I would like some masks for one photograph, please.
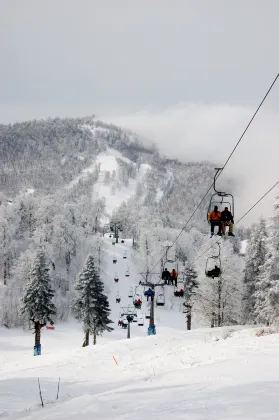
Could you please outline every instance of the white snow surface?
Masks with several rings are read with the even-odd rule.
[[[0,417],[8,419],[58,419],[81,420],[101,419],[112,420],[129,419],[133,420],[162,419],[220,420],[245,419],[249,420],[268,419],[278,419],[279,403],[278,399],[279,385],[278,375],[279,367],[278,355],[279,347],[279,334],[257,337],[254,329],[237,330],[226,340],[226,329],[207,329],[184,332],[161,326],[156,336],[149,337],[145,336],[133,338],[129,340],[124,338],[126,331],[120,330],[104,337],[96,346],[80,347],[82,336],[79,325],[72,323],[63,325],[58,325],[54,331],[45,330],[42,339],[43,356],[32,357],[32,344],[33,338],[30,334],[15,330],[1,330],[0,342],[1,346]],[[40,407],[37,379],[39,376],[45,407]],[[56,399],[58,377],[61,378],[59,400]],[[132,324],[132,336],[142,327]]]
[[[118,176],[119,165],[116,158],[120,158],[124,161],[128,163],[132,163],[130,160],[122,156],[121,153],[114,149],[109,149],[105,152],[103,152],[98,155],[96,160],[96,164],[100,166],[100,170],[98,182],[94,186],[93,192],[92,196],[93,200],[99,198],[106,198],[106,211],[110,216],[114,209],[120,206],[123,201],[127,201],[129,198],[135,194],[137,184],[143,179],[147,171],[152,168],[147,164],[141,164],[135,179],[131,178],[129,180],[129,184],[127,187],[123,186],[119,189],[116,189],[114,193],[112,193],[112,187],[111,183],[105,184],[104,181],[105,173],[109,172],[112,174],[114,170]],[[107,223],[107,220],[102,221]]]
[[[241,241],[241,246],[240,253],[241,255],[245,255],[246,253],[247,246],[249,241],[248,240],[245,240]]]
[[[42,356],[33,357],[34,337],[30,331],[0,327],[0,419],[53,420],[149,420],[156,419],[179,420],[251,420],[279,418],[279,378],[279,334],[257,336],[258,328],[240,327],[197,329],[189,332],[185,331],[185,319],[182,310],[182,299],[173,297],[173,287],[165,286],[166,306],[155,308],[156,336],[147,336],[148,320],[144,317],[150,306],[143,297],[144,288],[138,284],[140,279],[135,263],[131,240],[124,238],[125,242],[113,245],[108,233],[104,238],[105,248],[104,267],[101,273],[110,302],[114,331],[97,338],[97,345],[82,348],[83,332],[80,324],[73,320],[67,323],[55,325],[55,330],[42,329]],[[143,179],[150,166],[145,164],[140,166],[136,179],[130,179],[128,187],[123,187],[112,194],[110,185],[104,185],[105,171],[119,170],[116,158],[126,159],[117,150],[109,149],[98,157],[69,187],[100,165],[99,179],[93,190],[92,197],[105,198],[108,213],[135,193],[137,183]],[[128,297],[128,291],[132,287],[134,293],[142,295],[143,305],[140,311],[144,318],[144,327],[131,323],[131,339],[126,339],[127,331],[121,328],[117,324],[123,305],[132,307],[133,299]],[[44,408],[39,405],[38,378],[40,378]],[[56,400],[59,376],[61,381],[59,396]],[[122,303],[115,303],[118,293]],[[115,273],[119,279],[118,283],[114,282]],[[112,263],[114,254],[118,263]],[[130,277],[124,276],[128,268]],[[122,258],[126,250],[127,259]],[[158,189],[157,200],[161,196]]]
[[[256,337],[259,328],[237,327],[232,328],[198,329],[189,332],[185,331],[185,322],[180,298],[174,298],[172,286],[165,287],[166,307],[155,307],[156,336],[147,336],[148,319],[143,326],[131,323],[131,339],[126,339],[127,331],[117,326],[121,306],[132,306],[133,299],[128,297],[128,289],[139,284],[139,278],[133,262],[132,240],[114,245],[108,234],[104,239],[105,245],[105,267],[102,273],[110,301],[114,331],[97,338],[97,345],[82,348],[83,334],[81,326],[75,321],[56,325],[53,331],[44,329],[42,335],[42,356],[33,357],[34,337],[30,331],[0,328],[0,418],[12,420],[19,419],[116,420],[188,419],[195,420],[239,420],[278,419],[279,405],[278,395],[279,389],[278,373],[279,369],[279,334]],[[39,377],[45,406],[41,408],[38,389]],[[148,304],[143,296],[142,315],[148,308]],[[58,381],[61,377],[59,400],[56,399]],[[125,278],[125,271],[129,266],[130,276]],[[121,304],[116,303],[117,292],[121,298]],[[114,284],[115,271],[120,281]],[[136,292],[142,294],[144,289],[139,286]],[[115,265],[112,260],[114,253],[118,261]],[[126,250],[127,259],[122,258]]]

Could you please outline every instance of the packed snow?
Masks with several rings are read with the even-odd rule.
[[[106,336],[94,347],[81,348],[80,344],[82,337],[81,329],[75,322],[63,325],[58,325],[54,331],[45,330],[42,337],[43,347],[43,355],[39,357],[32,357],[32,337],[29,332],[24,333],[17,330],[1,330],[1,346],[0,417],[11,419],[85,419],[153,419],[162,418],[203,420],[260,419],[277,419],[279,406],[278,397],[279,386],[278,375],[279,363],[278,359],[279,343],[279,334],[256,337],[256,329],[242,330],[238,328],[233,331],[226,328],[195,330],[188,333],[161,326],[156,336],[148,337],[143,334],[129,340],[124,338],[125,332],[120,329]],[[40,378],[43,399],[45,404],[44,409],[40,405],[37,378]],[[132,323],[132,335],[138,335],[139,327]],[[61,381],[58,401],[56,397],[59,376]]]
[[[34,339],[31,332],[1,327],[0,332],[1,375],[0,386],[0,417],[10,419],[50,419],[89,420],[93,418],[111,420],[127,419],[131,420],[164,418],[200,420],[263,419],[277,419],[279,406],[277,394],[279,390],[278,371],[279,334],[263,335],[259,328],[231,327],[185,331],[185,320],[181,308],[180,300],[172,297],[172,287],[166,287],[167,307],[155,307],[156,336],[147,336],[148,321],[145,317],[145,312],[148,308],[143,287],[138,287],[136,292],[142,295],[143,305],[140,311],[145,321],[143,327],[133,322],[131,326],[131,340],[126,339],[127,331],[117,325],[122,306],[132,306],[133,299],[127,296],[131,286],[134,294],[140,279],[132,259],[133,252],[131,240],[124,239],[124,243],[112,244],[112,240],[107,233],[105,237],[105,266],[103,274],[109,294],[114,331],[97,339],[97,345],[82,348],[83,334],[81,326],[75,321],[56,325],[54,330],[43,329],[42,338],[42,356],[34,357],[32,353]],[[41,408],[38,386],[39,378],[45,408]],[[59,377],[61,381],[58,400],[57,395]],[[115,300],[117,293],[121,298],[120,304]],[[115,272],[120,280],[114,284]],[[130,276],[125,276],[128,267]]]

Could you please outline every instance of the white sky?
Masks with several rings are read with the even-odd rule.
[[[185,161],[206,159],[223,162],[279,70],[279,56],[277,52],[279,4],[278,0],[236,0],[230,3],[219,0],[26,0],[2,0],[0,7],[0,47],[1,55],[0,78],[0,122],[4,122],[52,116],[82,116],[94,114],[135,130],[149,139],[157,142],[162,153]],[[279,81],[227,169],[227,175],[235,177],[238,183],[237,196],[239,213],[246,209],[278,179],[279,134]],[[251,216],[256,217],[269,206],[268,201]]]

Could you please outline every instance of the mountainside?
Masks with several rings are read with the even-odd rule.
[[[74,295],[74,282],[88,254],[93,254],[102,274],[112,307],[116,291],[113,284],[114,268],[107,269],[110,246],[103,237],[104,225],[113,218],[121,221],[123,238],[134,244],[130,255],[133,274],[132,282],[135,287],[141,278],[140,273],[148,273],[151,269],[157,281],[161,279],[162,256],[166,252],[165,244],[175,239],[210,185],[214,171],[213,165],[209,163],[193,163],[185,164],[160,157],[154,146],[147,148],[134,134],[101,122],[92,117],[81,119],[57,119],[42,121],[35,121],[0,127],[1,137],[1,184],[2,196],[0,208],[0,297],[3,303],[0,313],[0,322],[8,326],[23,325],[25,321],[20,312],[20,298],[29,279],[29,273],[38,249],[43,248],[48,258],[55,295],[55,303],[58,309],[57,320],[66,320],[71,312],[71,301]],[[183,282],[182,270],[210,245],[206,212],[208,203],[205,199],[172,250],[174,258],[179,265],[180,281]],[[204,271],[207,255],[205,254],[196,266],[197,272],[201,279],[200,296],[195,305],[196,315],[193,321],[195,325],[210,325],[212,308],[216,306],[214,291],[210,303],[203,302],[209,292],[208,283],[204,283]],[[229,274],[224,277],[224,285],[230,281],[239,292],[241,285],[242,260],[238,254],[240,249],[239,239],[232,239],[223,246],[224,257],[228,258],[227,270]],[[237,323],[240,319],[240,309],[238,304],[233,304],[240,296],[234,292],[235,299],[227,299],[231,292],[226,292],[223,300],[227,302],[223,311],[224,322],[227,315],[227,323]],[[182,312],[183,306],[174,304],[173,292],[166,291],[167,300],[166,309]],[[121,295],[127,295],[128,288],[127,284]],[[233,272],[233,265],[238,268]]]

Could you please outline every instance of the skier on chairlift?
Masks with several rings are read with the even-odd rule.
[[[219,277],[221,271],[219,267],[216,264],[214,268],[214,269],[207,271],[207,273],[206,273],[208,277]]]
[[[162,274],[162,280],[164,280],[165,284],[170,284],[170,277],[171,277],[170,273],[167,268],[165,268]]]
[[[226,206],[224,211],[222,211],[221,216],[222,234],[225,235],[226,231],[226,226],[229,226],[229,229],[228,236],[235,236],[233,232],[234,225],[234,221],[233,216],[229,210],[228,209]]]
[[[136,309],[141,309],[142,302],[141,299],[137,299],[134,301],[134,305]]]
[[[147,301],[149,301],[149,297],[151,297],[151,301],[155,300],[154,299],[154,291],[150,288],[144,292],[144,295],[147,296]]]
[[[208,221],[210,222],[211,226],[211,238],[214,234],[215,225],[216,226],[218,226],[218,233],[216,233],[220,236],[222,235],[221,230],[221,213],[218,209],[218,205],[214,206],[214,210],[209,213],[208,216]]]
[[[177,279],[178,275],[176,270],[174,269],[173,269],[170,275],[172,284],[173,286],[173,282],[177,288]]]

